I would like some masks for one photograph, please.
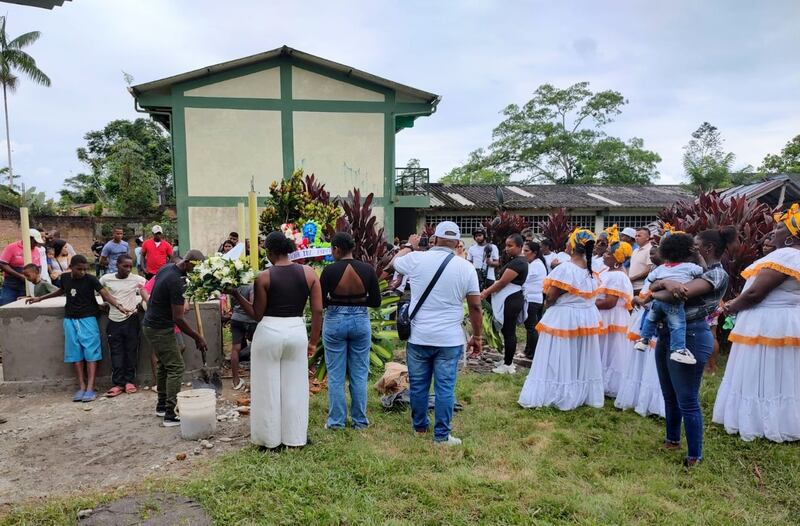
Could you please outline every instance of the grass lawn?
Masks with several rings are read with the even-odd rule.
[[[662,421],[615,410],[609,400],[603,410],[585,408],[565,413],[555,410],[523,410],[515,403],[524,378],[471,374],[461,376],[457,395],[467,408],[456,416],[454,434],[465,440],[460,448],[440,448],[411,434],[408,413],[383,414],[374,393],[370,394],[371,427],[366,431],[328,432],[322,429],[327,402],[325,395],[312,397],[310,436],[314,443],[303,450],[264,454],[252,448],[219,457],[187,479],[150,480],[130,492],[145,490],[175,491],[198,499],[218,524],[736,524],[791,524],[800,522],[800,444],[776,444],[765,441],[744,442],[708,422],[720,376],[705,378],[702,400],[707,413],[705,464],[688,472],[681,466],[682,452],[661,451]],[[99,493],[80,498],[54,500],[40,506],[20,509],[0,520],[2,524],[72,524],[77,510],[117,496]]]

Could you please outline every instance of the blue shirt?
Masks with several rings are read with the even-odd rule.
[[[101,252],[101,257],[106,257],[108,261],[108,272],[117,272],[117,261],[120,255],[129,254],[129,246],[127,242],[123,241],[116,243],[112,240],[105,244]]]

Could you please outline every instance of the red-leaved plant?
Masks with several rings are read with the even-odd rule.
[[[377,219],[373,212],[372,205],[374,194],[370,193],[362,202],[360,190],[355,187],[352,192],[348,192],[347,198],[341,204],[344,214],[337,221],[336,232],[349,232],[355,240],[355,248],[353,255],[355,259],[369,263],[377,268],[386,250],[386,241],[383,227],[377,229]]]
[[[555,251],[560,252],[565,250],[569,236],[574,228],[570,221],[565,208],[559,208],[548,214],[548,219],[539,223],[543,238],[553,241]]]
[[[492,219],[484,221],[483,226],[487,233],[488,238],[502,251],[505,244],[505,239],[512,234],[520,234],[528,227],[528,223],[523,217],[503,210]]]
[[[748,266],[763,255],[763,243],[774,227],[773,210],[768,206],[753,199],[748,200],[745,196],[724,198],[715,192],[706,193],[701,192],[696,200],[678,202],[659,213],[658,218],[662,223],[669,223],[677,230],[681,230],[693,235],[704,230],[730,226],[736,227],[740,242],[730,248],[722,259],[723,266],[730,277],[730,285],[725,299],[733,298],[741,292],[745,280],[741,276],[741,272]]]

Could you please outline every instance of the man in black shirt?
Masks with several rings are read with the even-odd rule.
[[[101,252],[105,244],[95,238],[93,243],[91,246],[91,251],[94,257],[94,261],[95,275],[100,276],[102,275],[100,263]]]
[[[174,334],[176,325],[186,335],[194,339],[196,346],[199,350],[205,350],[207,346],[205,339],[191,328],[184,317],[184,307],[185,277],[187,273],[191,272],[196,264],[205,258],[199,250],[191,250],[186,253],[185,258],[173,264],[168,264],[161,268],[157,274],[144,319],[142,333],[155,353],[158,360],[157,371],[157,380],[158,400],[156,408],[156,415],[164,418],[163,425],[169,427],[180,425],[180,421],[175,412],[178,391],[180,391],[184,369],[183,357],[177,346]]]
[[[95,295],[96,291],[108,303],[127,315],[127,310],[103,287],[95,276],[88,274],[88,261],[83,255],[76,255],[71,259],[70,272],[62,273],[60,288],[44,296],[26,299],[26,303],[31,304],[65,294],[66,300],[63,325],[65,334],[65,362],[74,364],[80,387],[73,397],[73,402],[91,402],[96,398],[95,383],[97,364],[102,358],[101,338],[97,318],[100,311]],[[84,375],[84,362],[86,366],[86,375]]]

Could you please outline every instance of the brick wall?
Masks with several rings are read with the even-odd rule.
[[[47,231],[58,230],[62,238],[68,241],[78,253],[90,255],[90,248],[95,237],[103,241],[107,240],[103,235],[103,225],[107,224],[106,228],[107,232],[110,226],[122,226],[125,230],[126,238],[131,246],[134,246],[134,238],[144,234],[145,227],[158,219],[148,218],[96,217],[80,216],[44,216],[31,220],[31,228],[41,228]],[[11,242],[20,239],[20,225],[18,216],[13,218],[13,214],[1,214],[0,219],[0,250]]]

